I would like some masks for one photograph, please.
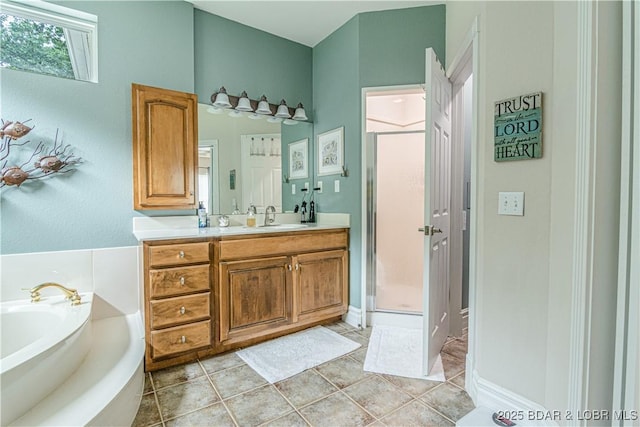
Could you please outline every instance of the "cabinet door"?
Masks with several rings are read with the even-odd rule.
[[[197,95],[133,84],[132,89],[132,118],[134,181],[134,210],[156,209],[196,209],[197,115]]]
[[[221,342],[250,339],[267,333],[291,322],[292,293],[290,265],[290,259],[286,257],[276,257],[263,259],[220,263],[220,338]]]
[[[295,312],[297,321],[308,321],[346,313],[348,298],[347,294],[348,254],[346,250],[335,250],[298,255],[293,260],[295,272],[296,305]]]

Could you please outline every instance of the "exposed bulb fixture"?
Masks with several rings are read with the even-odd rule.
[[[272,113],[269,104],[265,95],[262,95],[262,96],[258,104],[258,108],[255,111],[256,113],[261,114],[271,115]]]
[[[293,117],[294,120],[299,120],[304,121],[308,120],[307,116],[302,104],[300,103],[299,103],[296,108],[295,113]]]
[[[235,109],[240,111],[251,112],[253,111],[250,101],[247,95],[246,91],[243,91],[239,98],[238,103]]]
[[[226,109],[231,107],[231,103],[229,102],[229,98],[224,87],[221,87],[215,98],[215,100],[213,103],[214,106],[220,108]]]
[[[289,110],[284,99],[282,99],[280,104],[275,115],[275,117],[286,119],[290,118],[292,116],[289,114]]]

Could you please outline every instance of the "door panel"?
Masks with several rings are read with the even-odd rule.
[[[277,212],[282,212],[282,178],[280,146],[281,140],[279,135],[241,135],[242,205],[241,210],[245,211],[252,203],[262,213],[268,205],[274,206]]]
[[[425,246],[423,308],[424,306],[423,327],[423,351],[424,357],[423,374],[427,375],[433,366],[448,335],[449,327],[449,243],[450,213],[451,99],[451,85],[433,51],[430,47],[426,52],[426,121],[427,131],[425,135],[425,188],[428,192],[425,198],[425,233],[424,242]]]
[[[297,293],[298,306],[295,311],[298,317],[305,320],[315,317],[320,318],[332,313],[339,315],[347,311],[347,286],[345,286],[347,280],[348,262],[346,250],[337,250],[299,255],[294,258],[295,280],[295,286]]]

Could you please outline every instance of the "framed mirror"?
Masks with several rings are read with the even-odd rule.
[[[256,207],[259,212],[264,212],[266,206],[273,205],[278,213],[292,208],[291,183],[285,182],[289,172],[288,155],[288,144],[303,138],[313,139],[313,124],[306,122],[298,122],[294,125],[285,125],[268,121],[266,117],[251,119],[247,113],[238,114],[235,112],[230,115],[231,110],[218,110],[216,115],[208,104],[198,104],[198,127],[199,149],[198,182],[199,201],[204,201],[210,214],[222,214],[245,213],[251,203]],[[310,147],[310,165],[314,165]]]

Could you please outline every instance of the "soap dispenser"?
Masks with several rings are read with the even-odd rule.
[[[256,212],[257,214],[256,208],[254,205],[250,205],[247,212],[246,222],[246,226],[249,227],[256,227]]]

